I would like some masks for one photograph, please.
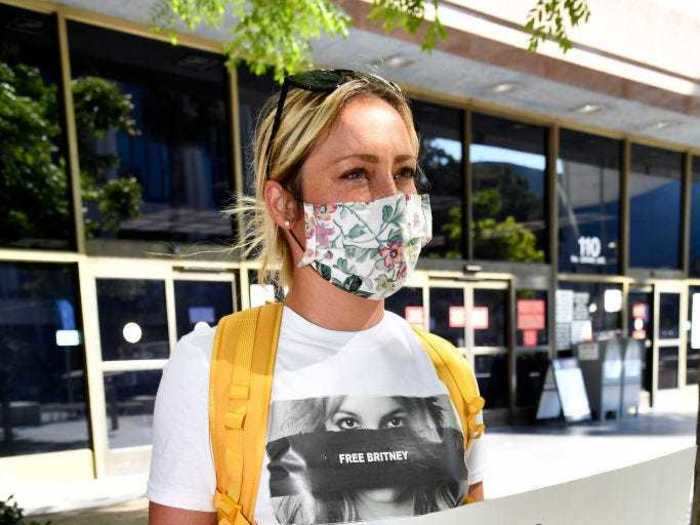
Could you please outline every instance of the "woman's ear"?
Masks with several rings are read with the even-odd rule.
[[[290,192],[285,189],[279,182],[272,180],[268,180],[265,184],[264,193],[264,198],[267,209],[275,223],[282,228],[288,229],[296,218],[296,213],[297,205]]]

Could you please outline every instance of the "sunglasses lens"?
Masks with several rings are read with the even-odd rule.
[[[327,90],[336,88],[343,79],[343,74],[337,71],[331,70],[316,70],[298,74],[291,77],[290,78],[293,84],[309,90]]]

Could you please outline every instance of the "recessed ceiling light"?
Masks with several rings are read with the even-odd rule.
[[[667,128],[676,124],[675,122],[669,121],[665,121],[661,120],[663,121],[658,121],[649,126],[650,129],[658,130]]]
[[[518,84],[505,82],[506,83],[500,83],[492,86],[490,89],[493,93],[501,94],[510,92],[516,89],[518,86]]]
[[[385,57],[382,57],[377,59],[372,62],[372,65],[377,66],[385,66],[396,69],[400,68],[405,67],[414,63],[415,61],[404,56],[400,54],[396,54]]]
[[[604,108],[601,105],[592,103],[587,103],[573,109],[572,111],[583,114],[589,114],[599,112]]]
[[[214,58],[207,56],[194,53],[181,56],[177,61],[176,64],[181,67],[195,71],[206,71],[220,65],[220,63]]]

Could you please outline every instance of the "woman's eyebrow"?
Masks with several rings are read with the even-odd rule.
[[[347,155],[334,159],[334,162],[339,162],[346,159],[351,158],[359,158],[365,161],[373,163],[379,163],[379,157],[372,154],[368,154],[356,153]],[[394,157],[395,162],[402,162],[406,160],[417,160],[417,157],[415,155],[407,154],[401,154]]]
[[[357,418],[358,416],[357,414],[351,411],[345,410],[338,410],[335,414],[335,416],[342,414],[342,415],[351,416]]]

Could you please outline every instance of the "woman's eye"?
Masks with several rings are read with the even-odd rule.
[[[350,430],[355,429],[359,426],[359,422],[354,418],[349,417],[345,417],[337,421],[336,424],[340,429],[345,430]]]
[[[395,177],[395,178],[399,178],[414,179],[417,177],[417,170],[412,168],[404,168],[399,171],[399,172]]]
[[[345,173],[341,176],[342,179],[349,180],[358,180],[363,178],[366,177],[366,171],[363,169],[355,169]]]
[[[385,422],[385,428],[398,428],[404,426],[404,419],[401,417],[393,417],[391,418]]]

